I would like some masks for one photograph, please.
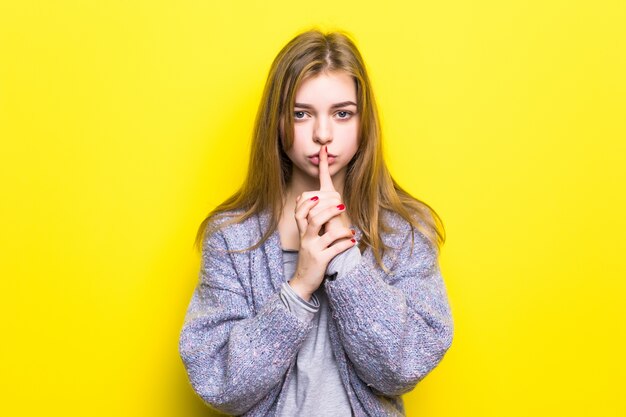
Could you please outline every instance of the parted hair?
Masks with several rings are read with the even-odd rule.
[[[239,190],[209,213],[198,229],[195,244],[200,247],[206,233],[214,232],[211,220],[217,216],[232,216],[227,221],[221,222],[219,227],[243,221],[268,209],[270,213],[270,227],[264,233],[260,241],[247,250],[258,248],[277,228],[283,208],[283,197],[292,174],[292,163],[286,153],[293,143],[293,119],[295,95],[302,82],[323,72],[342,71],[352,76],[356,86],[359,121],[357,151],[347,167],[343,196],[351,222],[362,231],[361,248],[370,247],[379,265],[386,270],[381,260],[386,249],[380,234],[390,231],[383,219],[381,210],[389,210],[399,215],[409,223],[413,234],[418,229],[437,250],[444,243],[445,235],[443,225],[439,217],[433,209],[401,188],[391,176],[383,159],[380,121],[371,85],[363,59],[355,44],[345,32],[336,31],[327,33],[314,29],[299,34],[283,47],[271,65],[254,125],[248,171],[247,176]]]

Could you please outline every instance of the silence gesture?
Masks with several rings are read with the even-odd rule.
[[[340,195],[335,189],[329,172],[327,148],[323,145],[319,153],[319,172],[320,190],[306,192],[297,198],[296,204],[295,217],[300,236],[300,245],[298,261],[295,275],[289,283],[302,298],[308,301],[313,293],[321,284],[328,264],[332,258],[356,244],[353,231],[349,227],[349,222]]]
[[[336,191],[329,171],[327,146],[322,146],[319,153],[319,171],[320,191],[322,192],[335,193],[341,202],[341,195]],[[345,209],[341,214],[342,215],[331,218],[325,226],[325,230],[342,227],[349,227],[350,225]]]

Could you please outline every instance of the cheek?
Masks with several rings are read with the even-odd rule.
[[[336,131],[339,137],[341,137],[345,143],[352,143],[352,142],[356,143],[358,136],[358,125],[355,121],[355,123],[351,123],[346,125],[341,125]]]
[[[294,125],[294,142],[306,140],[307,137],[310,136],[310,131],[311,129],[307,124],[301,123],[299,124]]]
[[[290,148],[286,152],[287,155],[292,162],[296,161],[300,157],[302,153],[306,151],[305,143],[306,141],[304,132],[299,128],[294,128],[293,142]]]

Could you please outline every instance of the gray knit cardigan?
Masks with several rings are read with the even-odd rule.
[[[285,382],[290,376],[299,349],[311,327],[286,308],[279,295],[281,284],[292,277],[284,277],[280,237],[276,230],[259,249],[236,253],[227,251],[245,249],[257,243],[270,223],[267,212],[238,224],[230,225],[206,236],[203,242],[199,282],[192,296],[180,335],[179,352],[193,388],[208,405],[227,414],[251,416],[274,416],[283,399]],[[445,285],[441,276],[436,252],[420,232],[415,233],[414,247],[411,252],[411,236],[409,224],[395,213],[383,212],[383,219],[396,232],[382,235],[384,243],[395,250],[386,251],[382,262],[391,270],[387,274],[378,266],[370,248],[365,249],[359,264],[348,273],[323,283],[332,313],[329,329],[330,341],[355,417],[376,416],[405,416],[401,395],[410,391],[440,362],[452,343],[453,323]],[[357,229],[357,240],[362,232]]]

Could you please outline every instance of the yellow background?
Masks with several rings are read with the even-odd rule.
[[[252,123],[269,66],[279,49],[298,31],[317,25],[325,29],[343,28],[354,35],[369,67],[384,123],[387,161],[398,182],[433,206],[443,218],[449,236],[440,259],[455,320],[455,339],[443,362],[405,399],[409,416],[626,416],[624,397],[625,279],[626,83],[626,3],[622,1],[361,1],[80,1],[0,1],[0,209],[2,322],[0,408],[1,416],[212,416],[191,389],[178,354],[178,335],[198,274],[199,254],[192,249],[196,228],[209,210],[235,190],[244,177]]]

